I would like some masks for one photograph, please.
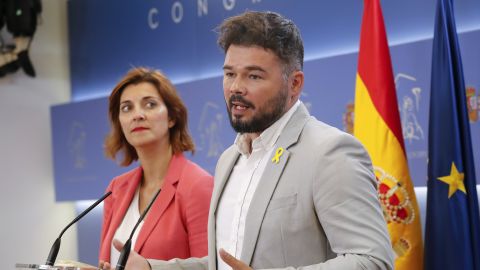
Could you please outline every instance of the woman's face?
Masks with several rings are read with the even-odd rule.
[[[148,145],[169,142],[169,130],[175,123],[169,117],[167,108],[163,100],[154,85],[148,82],[141,83],[127,86],[123,91],[120,98],[119,119],[122,130],[128,142],[137,149]]]

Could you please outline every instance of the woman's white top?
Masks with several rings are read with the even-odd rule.
[[[140,217],[139,206],[139,189],[137,188],[133,199],[125,215],[121,224],[117,229],[113,238],[119,240],[123,243],[127,241],[136,223]],[[117,251],[113,245],[113,241],[112,241],[110,261],[111,267],[114,269],[118,261],[120,255],[120,251]],[[133,250],[139,233],[145,221],[142,221],[139,225],[134,234],[132,238],[131,244],[132,250]]]

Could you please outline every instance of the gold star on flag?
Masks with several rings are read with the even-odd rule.
[[[459,173],[454,163],[452,162],[451,170],[450,175],[444,176],[442,177],[438,177],[438,181],[439,180],[449,185],[449,191],[448,198],[449,198],[458,190],[463,191],[466,195],[466,191],[464,183],[464,173]]]

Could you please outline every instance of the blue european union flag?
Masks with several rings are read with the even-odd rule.
[[[453,6],[453,0],[438,0],[437,5],[433,49],[430,104],[428,182],[426,230],[425,235],[425,270],[447,269],[480,270],[480,227],[478,201],[476,190],[476,181],[469,122],[467,112],[466,96],[462,65],[455,24]]]

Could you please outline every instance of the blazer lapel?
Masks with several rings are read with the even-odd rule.
[[[112,223],[110,226],[110,236],[106,238],[109,239],[108,244],[110,245],[115,233],[117,229],[120,225],[130,205],[139,183],[142,177],[143,171],[141,167],[137,167],[131,177],[131,178],[124,182],[125,184],[113,191],[112,196],[118,196],[118,199],[114,199],[115,203],[118,203],[118,207],[113,205],[114,212],[112,214]]]
[[[247,214],[241,259],[244,262],[248,265],[250,265],[262,223],[266,210],[280,178],[287,164],[290,154],[288,148],[297,142],[303,128],[309,117],[308,112],[303,104],[300,105],[290,119],[280,136],[276,144],[275,149],[269,160],[255,192]],[[281,155],[276,152],[283,147],[283,152]],[[279,158],[275,161],[276,157]]]
[[[162,189],[159,195],[146,216],[142,227],[135,244],[135,251],[140,252],[145,242],[157,224],[163,214],[173,199],[175,195],[176,191],[176,184],[179,180],[181,174],[186,163],[186,160],[183,154],[178,154],[173,156],[170,162],[168,170],[163,184]]]
[[[240,155],[236,150],[231,148],[226,151],[226,156],[224,157],[225,161],[223,163],[226,165],[222,168],[218,168],[218,177],[216,177],[214,185],[214,189],[212,195],[210,210],[212,213],[216,213],[217,208],[219,200],[224,189],[226,183]]]
[[[240,155],[233,147],[231,147],[225,151],[225,156],[222,157],[222,161],[219,161],[218,164],[222,163],[221,167],[218,167],[215,176],[214,189],[212,195],[209,211],[208,232],[208,242],[209,270],[217,270],[216,241],[216,220],[215,216],[219,200],[224,189],[226,183],[231,173],[233,168],[237,161]]]

